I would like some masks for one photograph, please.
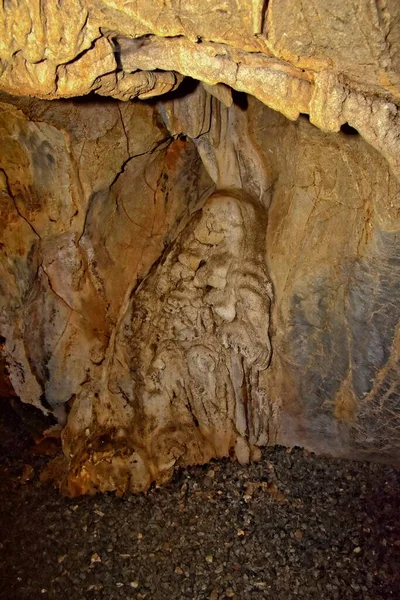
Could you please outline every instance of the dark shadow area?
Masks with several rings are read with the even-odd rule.
[[[114,46],[114,55],[117,66],[117,72],[119,72],[123,70],[121,60],[121,49],[119,41],[117,37],[112,37],[111,40]]]
[[[243,92],[239,92],[235,90],[232,90],[232,97],[233,101],[237,106],[243,110],[247,110],[248,106],[248,96],[247,94]]]
[[[189,77],[185,77],[181,83],[176,89],[165,94],[144,100],[139,100],[141,101],[154,106],[160,102],[176,100],[184,97],[194,92],[197,87],[202,84],[197,80]]]
[[[116,103],[118,101],[115,99],[110,97],[98,95],[93,91],[88,94],[83,96],[78,96],[68,99],[61,99],[54,101],[54,100],[50,102],[71,103],[77,105],[81,105],[97,103],[106,104]]]
[[[341,127],[340,131],[346,135],[356,136],[361,134],[354,128],[349,125],[348,123],[344,123]]]
[[[29,437],[32,443],[41,437],[44,431],[58,422],[51,413],[47,416],[39,409],[34,406],[22,402],[16,397],[10,398],[0,398],[0,410],[3,416],[4,426],[4,431],[7,430],[8,421],[13,431],[16,431]],[[46,401],[48,408],[49,406]]]

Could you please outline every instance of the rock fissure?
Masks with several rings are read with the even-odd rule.
[[[12,199],[15,210],[20,218],[24,220],[35,235],[40,241],[41,238],[39,234],[35,229],[31,222],[21,213],[18,207],[17,202],[10,189],[8,179],[6,172],[2,169],[0,169],[0,171],[3,175],[5,182],[6,187],[6,191],[9,197]]]

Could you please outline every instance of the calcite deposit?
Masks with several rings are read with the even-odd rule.
[[[281,443],[337,456],[400,462],[399,290],[400,286],[400,6],[397,0],[376,0],[300,3],[296,0],[124,2],[113,0],[68,0],[57,2],[4,2],[0,10],[0,392],[53,414],[62,428],[63,453],[49,470],[63,490],[71,495],[99,491],[142,491],[169,478],[177,465],[206,462],[212,458],[231,455],[243,463],[258,457],[261,446]]]

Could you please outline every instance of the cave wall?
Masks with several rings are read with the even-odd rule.
[[[1,392],[54,413],[63,429],[64,458],[58,461],[59,484],[71,494],[101,490],[140,491],[171,476],[174,466],[234,454],[242,462],[258,457],[260,445],[284,443],[339,456],[399,461],[397,248],[400,168],[400,9],[397,0],[300,4],[295,0],[269,0],[122,3],[111,0],[88,0],[33,3],[25,0],[0,6],[0,189],[0,354]]]
[[[61,4],[46,2],[39,4],[24,0],[17,2],[6,2],[0,9],[0,88],[11,94],[49,99],[74,97],[93,93],[125,100],[158,96],[176,88],[186,75],[210,85],[223,84],[256,97],[268,106],[294,120],[302,113],[309,114],[312,122],[325,131],[338,131],[346,121],[387,157],[396,173],[400,174],[400,120],[398,109],[400,94],[400,8],[397,0],[373,1],[340,0],[328,6],[325,0],[317,0],[311,4],[290,0],[226,0],[219,2],[208,0],[181,3],[177,1],[127,3],[116,0],[64,0]]]
[[[290,0],[225,0],[221,2],[212,0],[153,2],[121,2],[117,0],[66,0],[61,4],[46,1],[40,6],[27,0],[22,0],[17,3],[7,2],[1,8],[0,16],[2,44],[0,50],[1,65],[0,86],[10,93],[46,97],[75,96],[98,90],[106,83],[112,93],[146,94],[141,80],[141,89],[136,89],[134,71],[124,73],[114,79],[100,79],[115,72],[118,60],[113,51],[116,37],[142,40],[146,37],[167,38],[171,49],[170,60],[179,47],[185,51],[174,58],[181,67],[174,69],[182,74],[184,68],[194,70],[202,67],[187,60],[192,48],[199,45],[204,64],[212,65],[214,57],[223,58],[218,75],[221,79],[230,77],[229,68],[240,55],[246,84],[256,86],[259,73],[250,81],[250,68],[246,79],[245,72],[253,59],[274,59],[257,65],[298,77],[302,71],[306,73],[304,80],[310,82],[314,74],[326,70],[343,74],[351,81],[365,87],[370,85],[381,91],[385,90],[398,96],[399,88],[400,53],[398,46],[400,31],[400,9],[397,0],[355,2],[347,0],[339,0],[328,6],[325,0],[317,0],[311,4]],[[194,71],[183,74],[195,77]]]
[[[273,188],[271,204],[268,212],[267,263],[274,290],[271,337],[274,351],[271,366],[266,373],[269,396],[281,401],[277,440],[286,446],[300,445],[315,451],[342,456],[386,460],[399,460],[400,439],[398,362],[399,358],[398,328],[400,312],[398,300],[399,270],[400,186],[385,159],[354,131],[334,135],[321,132],[304,118],[293,123],[250,98],[249,113],[252,133],[270,162],[273,175]]]
[[[253,98],[239,97],[192,82],[185,92],[156,103],[87,100],[50,102],[2,96],[1,127],[4,144],[0,157],[2,180],[1,316],[2,354],[14,392],[24,401],[53,412],[63,426],[63,456],[54,469],[61,487],[71,495],[99,490],[140,491],[168,479],[176,465],[206,462],[213,457],[235,455],[242,463],[257,457],[263,444],[299,445],[320,453],[393,462],[399,461],[397,301],[398,272],[399,184],[387,161],[352,129],[336,134],[320,132],[305,116],[293,123]]]
[[[7,358],[8,371],[15,393],[25,402],[54,410],[60,407],[60,420],[66,402],[73,398],[85,381],[96,378],[96,370],[103,360],[125,298],[146,274],[190,208],[211,184],[192,143],[172,139],[151,106],[140,103],[126,104],[106,100],[102,102],[22,102],[22,108],[8,102],[1,105],[1,124],[2,148],[0,156],[1,192],[1,333],[4,338],[3,353]]]

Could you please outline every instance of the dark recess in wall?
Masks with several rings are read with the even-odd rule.
[[[351,127],[348,123],[344,123],[341,127],[341,132],[345,134],[346,135],[359,135],[359,133],[355,128]]]

